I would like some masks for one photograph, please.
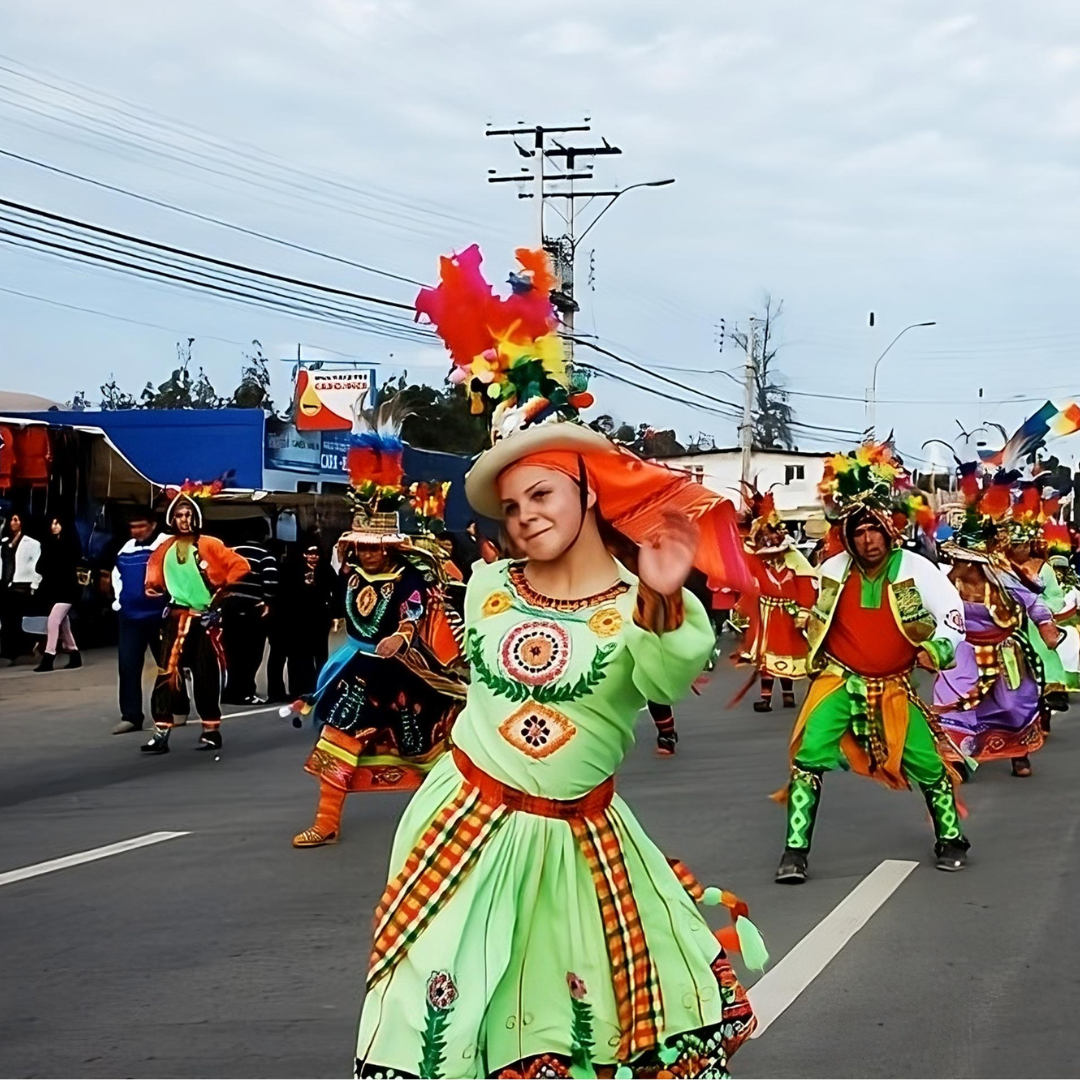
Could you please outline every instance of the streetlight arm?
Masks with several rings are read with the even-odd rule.
[[[904,334],[909,330],[915,328],[932,326],[937,324],[933,321],[907,325],[894,338],[877,359],[874,365],[871,386],[872,391],[876,391],[876,381],[879,365],[891,349]]]
[[[620,197],[628,192],[637,188],[666,186],[675,182],[673,178],[667,180],[642,182],[630,185],[616,193],[581,234],[574,241],[575,249],[601,218],[614,204]]]

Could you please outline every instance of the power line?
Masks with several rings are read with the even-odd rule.
[[[40,246],[45,249],[92,259],[97,258],[95,252],[103,252],[108,256],[121,255],[123,260],[99,259],[104,262],[113,262],[136,271],[143,271],[152,266],[160,266],[169,271],[182,270],[210,281],[240,286],[256,293],[301,303],[323,312],[342,314],[367,326],[383,328],[427,340],[431,337],[431,332],[412,324],[386,318],[381,315],[350,307],[335,299],[311,298],[298,289],[287,286],[283,290],[274,283],[268,286],[254,274],[211,271],[190,259],[179,265],[173,260],[166,260],[124,247],[122,243],[109,240],[102,241],[93,236],[88,238],[66,229],[54,229],[33,220],[29,221],[7,215],[0,209],[0,221],[91,248],[96,251],[86,251],[63,244],[52,244],[37,237],[2,229],[3,233]],[[316,302],[324,304],[322,308],[315,308]],[[176,276],[166,273],[166,279]]]
[[[334,301],[316,301],[298,292],[281,290],[229,274],[221,275],[184,265],[178,266],[149,256],[140,256],[141,262],[113,259],[112,255],[127,256],[128,252],[35,225],[27,225],[33,229],[105,251],[105,255],[64,244],[57,244],[0,227],[0,239],[14,246],[40,250],[47,255],[97,267],[140,277],[163,278],[163,284],[176,285],[187,290],[209,289],[226,298],[244,302],[249,298],[279,305],[292,313],[310,313],[334,318],[341,324],[382,336],[420,342],[431,340],[409,324],[399,324],[349,308]],[[199,279],[153,270],[154,265],[201,275]],[[241,293],[229,288],[221,289],[220,285],[240,287]],[[12,223],[0,215],[0,222]]]
[[[183,147],[187,155],[174,153],[169,144],[138,132],[130,133],[143,142],[138,142],[62,116],[15,101],[0,95],[0,102],[12,107],[132,149],[138,153],[175,162],[188,167],[258,189],[302,201],[304,205],[315,205],[423,237],[431,236],[431,229],[418,229],[402,223],[405,219],[399,212],[400,221],[377,216],[372,213],[354,209],[340,201],[328,202],[312,189],[294,181],[267,176],[263,179],[258,179],[248,173],[231,171],[202,163],[192,159],[208,156]],[[274,183],[299,190],[300,195],[275,187]],[[87,116],[78,110],[60,106],[76,115]],[[23,96],[35,101],[41,100],[23,92]],[[112,127],[122,131],[129,130],[113,123]],[[152,161],[151,167],[165,169]],[[0,90],[11,89],[0,83]],[[94,118],[93,123],[102,123]]]
[[[715,403],[725,406],[734,411],[734,419],[741,416],[740,405],[706,393],[696,388],[661,375],[644,366],[629,360],[584,338],[572,337],[572,340],[656,379]],[[829,434],[851,435],[860,436],[862,431],[817,425],[793,421],[792,425],[806,430],[823,432]],[[696,406],[696,402],[688,401],[684,398],[672,398],[680,403]],[[630,385],[641,385],[635,382]]]
[[[186,335],[190,328],[181,330],[176,328],[123,316],[113,313],[69,303],[27,292],[0,286],[0,293],[6,294],[47,304],[52,306],[83,313],[95,315],[135,325],[167,331],[174,334]],[[250,342],[224,338],[212,335],[199,333],[198,338],[205,340],[211,340],[246,347]]]
[[[374,274],[423,288],[426,283],[284,239],[263,232],[238,225],[216,217],[181,207],[175,204],[140,193],[59,167],[43,161],[0,147],[0,155],[72,179],[192,218],[281,246],[362,270]]]
[[[367,325],[361,320],[363,316],[349,317],[338,310],[317,307],[313,304],[296,303],[272,298],[274,294],[267,296],[255,296],[249,291],[238,291],[215,283],[211,274],[211,281],[199,280],[131,263],[95,252],[86,251],[8,230],[0,229],[0,242],[17,247],[43,251],[47,254],[83,265],[96,264],[98,268],[142,278],[158,279],[162,283],[217,298],[224,298],[252,306],[285,312],[316,321],[366,330],[375,335],[415,341],[415,337],[402,332],[405,327],[396,332]]]
[[[192,141],[202,143],[242,160],[253,159],[277,169],[338,190],[461,224],[483,227],[483,223],[455,214],[448,206],[426,199],[405,199],[396,193],[373,187],[366,188],[338,180],[324,173],[317,173],[300,168],[288,160],[253,143],[237,138],[226,140],[207,130],[119,96],[43,69],[37,69],[38,74],[27,74],[35,69],[10,56],[0,53],[0,59],[16,65],[15,69],[0,62],[0,71],[47,88],[100,109],[104,109],[156,130],[163,128],[169,129]],[[67,86],[73,86],[86,93],[75,93]],[[247,148],[248,154],[237,151],[237,146]],[[108,102],[116,102],[127,108],[120,108]],[[25,93],[10,87],[15,93]]]
[[[29,215],[72,226],[115,239],[220,267],[244,272],[271,280],[387,307],[413,312],[413,305],[306,281],[197,253],[173,246],[141,238],[114,230],[5,199],[0,198],[0,204]]]

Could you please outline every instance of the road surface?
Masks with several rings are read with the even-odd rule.
[[[198,723],[173,732],[173,753],[162,759],[138,754],[139,735],[109,736],[116,717],[114,654],[89,652],[82,671],[35,674],[26,666],[0,671],[0,1077],[348,1077],[374,908],[385,882],[390,841],[405,795],[354,795],[347,804],[343,841],[335,847],[294,852],[288,841],[312,819],[317,785],[300,768],[313,739],[266,710],[225,720],[222,758],[193,752]],[[1080,725],[1061,719],[1028,780],[1012,779],[1006,765],[986,766],[965,790],[973,846],[968,871],[951,876],[932,869],[930,823],[919,795],[894,793],[854,776],[833,775],[826,782],[809,883],[797,889],[771,883],[783,838],[783,812],[766,796],[784,783],[790,711],[755,716],[748,700],[729,712],[723,706],[742,676],[724,669],[704,692],[678,709],[679,754],[657,758],[647,715],[618,787],[663,850],[686,861],[703,882],[735,890],[748,902],[773,954],[773,968],[753,993],[771,1023],[732,1060],[738,1077],[1075,1077],[1080,868],[1075,778],[1080,762]]]

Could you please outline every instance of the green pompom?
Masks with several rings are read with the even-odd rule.
[[[716,887],[707,887],[704,891],[702,903],[707,906],[718,906],[722,901],[722,890]]]
[[[739,916],[736,922],[735,927],[739,942],[740,952],[743,962],[748,969],[755,971],[763,971],[769,959],[769,955],[762,937],[756,926],[746,916]]]
[[[663,1064],[669,1066],[675,1063],[680,1055],[680,1050],[676,1047],[670,1046],[662,1048],[658,1051],[658,1057]]]
[[[633,1076],[632,1070],[625,1066],[620,1066],[616,1071],[614,1075],[616,1080],[632,1080]]]

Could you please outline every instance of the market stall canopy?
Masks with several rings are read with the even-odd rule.
[[[12,429],[35,426],[67,428],[82,435],[87,443],[91,493],[96,499],[139,503],[143,504],[153,502],[162,488],[140,472],[124,455],[103,430],[97,427],[77,425],[49,425],[43,421],[0,415],[0,426]]]

